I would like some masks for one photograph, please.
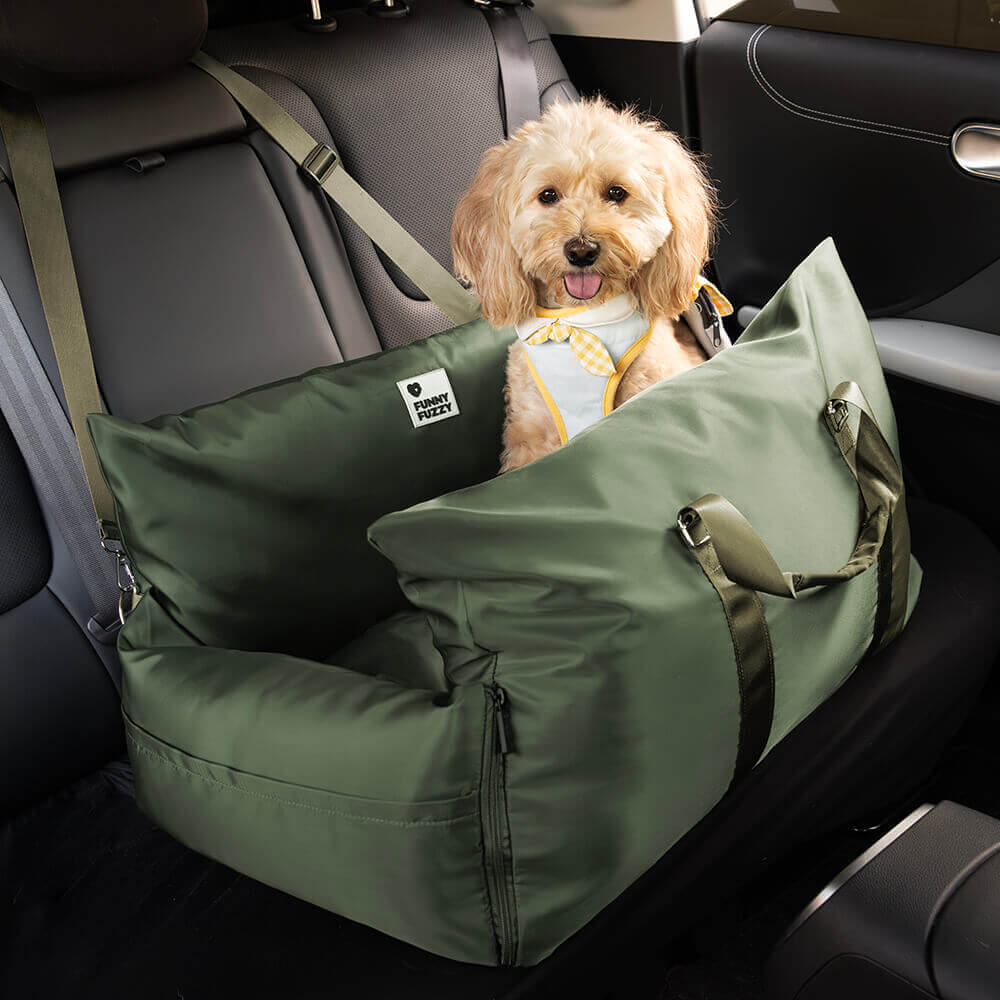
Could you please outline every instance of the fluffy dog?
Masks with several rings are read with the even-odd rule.
[[[715,220],[715,194],[699,163],[674,134],[630,111],[618,111],[601,99],[556,104],[501,145],[488,150],[472,184],[457,206],[452,229],[452,248],[458,275],[473,285],[482,302],[484,316],[496,327],[520,324],[537,315],[572,317],[574,311],[601,305],[627,293],[648,324],[648,339],[615,380],[605,408],[615,408],[649,386],[698,364],[707,357],[681,316],[691,305],[699,274],[708,256]],[[567,437],[554,407],[544,398],[522,338],[511,346],[507,369],[506,414],[500,471],[515,469],[559,447]]]

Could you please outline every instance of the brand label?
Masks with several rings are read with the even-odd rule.
[[[396,383],[414,427],[418,428],[459,415],[459,409],[447,373],[443,367],[429,372],[400,380]]]

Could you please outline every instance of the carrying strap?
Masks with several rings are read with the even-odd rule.
[[[505,134],[509,137],[528,121],[537,119],[541,113],[536,72],[528,40],[516,8],[521,5],[521,0],[512,3],[501,0],[477,0],[482,10],[493,36],[497,53],[504,118]]]
[[[198,52],[191,59],[192,63],[216,79],[258,124],[322,189],[411,280],[457,325],[471,321],[480,315],[480,304],[464,287],[348,174],[339,157],[329,146],[317,141],[269,95],[247,79],[203,52]]]
[[[86,414],[103,412],[81,300],[46,130],[32,99],[27,95],[7,89],[0,100],[0,129],[6,146],[13,183],[43,309],[54,350],[71,425],[75,435],[83,469],[102,537],[115,520],[114,504],[109,490],[103,479],[94,447],[86,428]]]
[[[860,535],[846,564],[831,572],[783,572],[758,534],[733,504],[717,494],[709,494],[680,509],[677,521],[680,534],[718,594],[729,626],[739,676],[741,719],[734,782],[746,774],[760,758],[770,736],[774,699],[774,663],[769,631],[759,593],[794,599],[807,589],[845,583],[877,564],[877,604],[871,651],[878,651],[894,639],[902,628],[906,614],[909,571],[909,533],[901,471],[859,385],[844,381],[832,392],[823,409],[824,420],[859,488],[865,512]],[[858,415],[856,429],[850,415],[853,409]]]

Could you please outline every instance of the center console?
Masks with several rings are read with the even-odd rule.
[[[797,918],[774,950],[768,969],[768,1000],[998,1000],[1000,996],[1000,821],[947,801],[935,806],[925,805],[906,818],[840,873]]]

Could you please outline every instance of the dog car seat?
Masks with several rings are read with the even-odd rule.
[[[301,620],[317,616],[313,587],[333,602],[342,567],[313,525],[346,469],[378,467],[368,481],[339,489],[366,511],[384,507],[460,432],[462,416],[415,428],[399,389],[430,369],[462,385],[485,367],[499,383],[504,359],[483,321],[378,357],[327,369],[144,426],[94,414],[89,419],[128,554],[147,592],[122,632],[126,723],[140,804],[179,839],[262,880],[455,960],[534,965],[611,901],[689,829],[785,735],[838,687],[870,648],[886,646],[900,631],[916,600],[920,576],[911,554],[892,412],[869,327],[829,240],[800,267],[736,347],[640,395],[553,454],[515,472],[383,517],[368,530],[374,546],[393,562],[412,607],[322,661],[285,653],[300,646]],[[216,597],[251,615],[276,614],[289,630],[277,653],[204,644],[198,593],[171,581],[196,578],[205,552],[213,565]],[[344,460],[336,454],[337,414],[351,413],[362,400],[381,413],[381,427]],[[774,560],[825,567],[822,573],[781,573]],[[732,504],[705,488],[723,492],[760,527],[775,556]],[[282,560],[306,570],[299,580],[270,573]],[[259,468],[272,469],[277,490],[259,481]],[[731,411],[751,418],[734,431]]]
[[[482,997],[597,987],[621,974],[611,955],[682,931],[709,900],[728,892],[796,842],[873,808],[924,771],[963,716],[997,649],[997,556],[978,528],[952,512],[911,499],[914,548],[928,573],[914,617],[901,638],[871,660],[784,741],[645,877],[535,970],[492,969],[447,963],[258,884],[187,850],[139,814],[112,769],[94,774],[10,818],[4,827],[11,918],[2,948],[3,984],[10,992],[115,996],[151,995],[173,982],[204,989],[306,995],[336,967],[341,988],[372,996]],[[43,101],[52,138],[69,126],[105,157],[58,167],[63,191],[108,167],[107,200],[99,210],[69,217],[72,245],[88,269],[82,288],[98,349],[98,374],[117,411],[136,420],[234,392],[227,365],[240,365],[247,331],[267,330],[252,349],[262,368],[242,385],[287,373],[285,348],[300,331],[273,327],[267,310],[253,307],[239,271],[226,268],[228,246],[193,223],[226,205],[206,196],[201,212],[137,212],[153,189],[139,186],[132,209],[110,233],[104,227],[116,198],[138,179],[116,165],[136,152],[164,145],[153,126],[170,106],[179,114],[174,149],[248,142],[262,165],[263,182],[239,190],[247,225],[275,189],[293,241],[257,230],[270,256],[302,254],[308,277],[282,267],[280,296],[297,294],[312,281],[328,315],[352,308],[354,318],[339,318],[301,367],[336,361],[322,346],[332,338],[345,358],[379,349],[365,305],[382,315],[368,283],[389,281],[388,294],[407,322],[386,322],[387,331],[418,328],[408,320],[433,307],[398,290],[377,255],[351,257],[366,302],[337,280],[343,257],[327,211],[268,141],[242,125],[228,137],[196,134],[213,103],[211,80],[189,71],[203,92],[189,102],[144,78],[99,89],[86,85]],[[473,169],[483,148],[502,137],[492,42],[475,8],[447,0],[422,0],[417,13],[429,24],[421,45],[360,12],[338,12],[342,28],[319,45],[287,21],[209,33],[208,51],[271,70],[261,84],[288,103],[314,133],[336,123],[338,146],[354,172],[398,218],[415,206],[411,229],[443,259],[451,206],[437,194],[442,183],[462,184],[453,155],[443,167],[434,149],[442,134]],[[0,442],[1,485],[11,518],[4,523],[0,627],[7,695],[0,704],[7,757],[2,800],[8,812],[97,767],[114,754],[120,728],[115,694],[98,657],[115,653],[85,630],[90,613],[57,530],[40,512],[16,444],[5,436]],[[0,274],[59,391],[9,178],[0,177]],[[371,105],[371,44],[392,65],[424,58],[463,68],[419,88],[407,74],[380,74],[376,116]],[[416,120],[405,101],[419,92],[426,125],[419,148],[407,146],[408,185],[392,187],[399,161],[385,146]],[[517,11],[530,34],[540,89],[565,75],[536,14]],[[199,299],[157,292],[170,275],[176,248],[206,274]],[[61,50],[60,60],[93,48],[91,35],[112,32],[103,9],[90,5],[85,24]],[[150,133],[116,151],[127,95],[132,94]],[[217,161],[187,182],[194,196],[232,167]],[[156,301],[149,314],[115,310],[133,302],[125,275],[135,284],[134,302]],[[168,148],[166,166],[137,178],[144,184],[178,165]],[[144,250],[133,276],[123,246]],[[50,24],[63,22],[50,0],[42,10]],[[208,324],[213,336],[175,340]],[[158,45],[163,31],[142,35],[142,44]],[[440,252],[421,226],[440,230]],[[950,539],[969,543],[959,559]]]

